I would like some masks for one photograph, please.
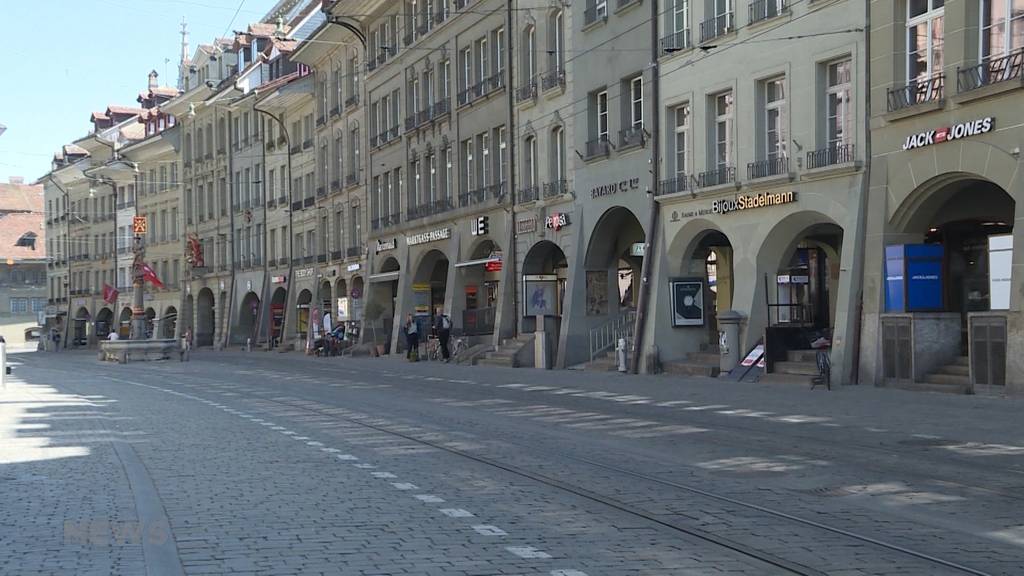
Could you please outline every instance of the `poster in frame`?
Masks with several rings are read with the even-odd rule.
[[[558,309],[558,286],[557,275],[523,275],[523,315],[527,317],[542,315],[543,316],[557,316],[561,313]]]
[[[676,278],[669,280],[672,321],[672,327],[701,326],[705,325],[703,296],[704,298],[704,280],[700,278]]]

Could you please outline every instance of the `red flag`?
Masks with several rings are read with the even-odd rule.
[[[164,284],[160,280],[153,269],[147,264],[143,263],[142,268],[142,272],[143,280],[151,282],[155,286],[161,288],[165,288]]]
[[[104,302],[112,304],[116,302],[119,295],[119,291],[106,283],[103,283],[103,291],[102,293]]]

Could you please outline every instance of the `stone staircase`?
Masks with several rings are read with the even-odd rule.
[[[818,376],[818,369],[816,360],[817,350],[788,350],[786,360],[774,362],[773,373],[762,375],[758,382],[767,383],[789,383],[810,384],[812,378]]]
[[[524,354],[524,348],[528,346],[532,348],[535,336],[531,333],[529,334],[521,334],[515,338],[504,340],[500,346],[495,350],[486,353],[483,357],[476,360],[476,365],[503,367],[510,367],[514,368],[524,364],[524,356],[528,356],[532,359],[532,354]]]
[[[662,367],[664,373],[686,376],[694,376],[717,377],[720,372],[720,353],[717,347],[699,352],[688,353],[684,360],[680,361],[664,363]]]
[[[922,381],[899,387],[922,391],[929,391],[962,394],[968,394],[971,390],[969,358],[965,356],[961,356],[954,359],[954,361],[939,368],[934,372],[927,374]]]

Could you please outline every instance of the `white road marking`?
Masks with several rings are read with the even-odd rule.
[[[339,460],[348,461],[354,461],[358,460],[358,458],[352,455],[348,454],[340,454],[336,456]]]
[[[545,391],[552,390],[556,389],[554,387],[542,386],[532,386],[524,389],[524,390],[529,391]]]
[[[448,508],[444,509],[439,509],[441,513],[447,516],[455,518],[470,517],[475,516],[470,512],[464,509],[452,508]]]
[[[322,448],[322,451],[329,453],[336,453],[340,452],[340,450],[336,448],[327,447],[323,447],[325,448]]]
[[[683,400],[676,400],[672,401],[661,402],[654,405],[656,406],[663,407],[673,407],[678,405],[691,404],[693,403],[691,401]]]
[[[309,437],[301,436],[295,436],[294,439],[302,441],[307,440],[309,440]]]
[[[506,536],[507,532],[495,526],[491,525],[474,525],[472,528],[478,533],[485,536]]]
[[[372,475],[377,478],[386,479],[393,479],[398,477],[394,474],[389,472],[373,472]]]
[[[537,549],[538,548],[527,546],[515,546],[511,547],[506,547],[506,550],[519,557],[525,559],[550,559],[551,555]]]
[[[588,576],[588,574],[582,571],[571,569],[562,569],[558,570],[554,570],[550,572],[550,576]]]
[[[427,494],[421,494],[419,495],[415,495],[415,498],[425,503],[441,503],[445,502],[445,500],[435,495]]]
[[[507,384],[496,386],[499,388],[511,388],[515,389],[520,388],[524,388],[528,385],[519,383],[515,383],[513,384]]]
[[[409,483],[392,483],[392,486],[399,490],[414,490],[419,488],[413,484]]]
[[[693,411],[716,410],[730,407],[727,405],[721,405],[714,404],[710,405],[697,406],[687,407],[683,410]]]
[[[307,445],[312,446],[318,447],[322,447],[324,443],[317,441],[311,441],[307,442]]]
[[[375,468],[375,466],[370,464],[364,463],[358,463],[360,464],[355,464],[355,467],[362,469],[370,469]]]

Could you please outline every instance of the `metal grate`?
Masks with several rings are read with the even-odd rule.
[[[970,318],[970,356],[972,380],[972,384],[991,385],[1005,385],[1006,352],[1007,336],[1006,318],[984,316]]]
[[[913,356],[911,330],[911,320],[907,318],[883,318],[882,323],[883,370],[883,379],[887,384],[894,383],[909,383],[913,381],[912,364]]]

